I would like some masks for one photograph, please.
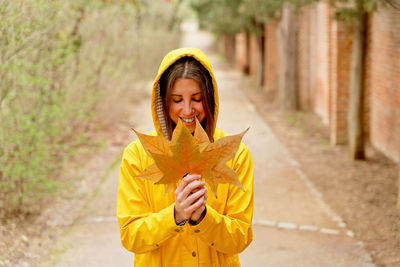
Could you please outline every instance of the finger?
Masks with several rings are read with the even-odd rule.
[[[183,189],[182,193],[185,198],[187,198],[188,195],[196,189],[198,188],[199,189],[205,188],[205,182],[203,181],[195,180],[190,183]]]
[[[203,212],[205,208],[205,205],[201,205],[200,208],[196,209],[192,214],[190,218],[194,221],[198,221],[202,215]]]
[[[200,190],[195,193],[194,193],[187,197],[186,201],[185,199],[185,204],[187,204],[189,206],[200,198],[205,196],[204,195],[206,194],[207,190],[208,189],[204,188]]]
[[[207,188],[204,186],[202,187],[198,187],[193,189],[189,194],[190,195],[204,188]]]
[[[197,174],[188,174],[188,175],[182,178],[182,180],[184,187],[188,186],[186,185],[196,180],[202,179],[201,178],[201,176]]]
[[[202,197],[200,198],[191,205],[185,209],[185,213],[190,215],[196,210],[202,206],[203,204],[204,199]]]
[[[201,178],[201,176],[196,174],[189,174],[185,176],[184,176],[178,186],[179,191],[183,191],[184,188],[190,183],[196,180],[202,179]]]
[[[186,186],[182,191],[184,194],[185,195],[190,195],[188,194],[193,193],[205,187],[205,183],[204,181],[196,180],[194,181],[193,181],[187,185]]]
[[[200,190],[202,191],[199,191],[195,194],[191,195],[190,198],[183,199],[182,201],[179,201],[179,197],[175,202],[175,218],[179,218],[186,219],[190,218],[191,214],[191,213],[193,209],[189,209],[193,204],[197,202],[201,199],[202,201],[200,202],[204,202],[204,194],[205,194],[204,190]]]
[[[188,185],[183,192],[179,192],[177,189],[175,192],[175,203],[176,203],[178,207],[182,207],[184,210],[184,208],[189,206],[196,200],[207,192],[207,190],[205,186],[205,182],[201,181],[194,181]],[[192,188],[194,188],[196,192],[194,194]],[[189,196],[191,198],[188,200]]]

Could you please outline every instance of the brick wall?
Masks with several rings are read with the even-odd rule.
[[[314,6],[305,8],[303,10],[299,17],[298,46],[298,59],[299,103],[301,108],[307,110],[311,110],[320,116],[325,124],[329,126],[330,118],[330,93],[331,72],[330,68],[332,67],[330,53],[330,35],[331,19],[330,8],[328,4],[324,2],[320,2]]]
[[[351,30],[342,23],[332,20],[330,7],[325,2],[321,2],[314,7],[306,8],[301,14],[299,24],[299,87],[300,105],[302,109],[310,109],[320,116],[325,124],[329,124],[332,144],[344,144],[347,140],[347,119],[350,77],[352,35]],[[366,74],[364,93],[364,125],[365,136],[371,144],[393,160],[399,160],[400,156],[400,12],[392,9],[381,9],[368,19],[367,35]]]
[[[347,118],[349,99],[349,94],[352,40],[352,29],[342,23],[332,20],[332,10],[326,0],[315,5],[303,9],[299,16],[298,49],[298,87],[300,107],[305,110],[310,110],[319,115],[324,123],[329,127],[332,145],[345,144],[347,140]],[[400,160],[400,11],[390,9],[382,9],[368,17],[366,36],[366,52],[364,96],[364,118],[365,136],[370,143],[391,159]],[[278,90],[279,72],[279,60],[277,32],[278,22],[271,22],[266,25],[265,54],[264,58],[266,66],[264,75],[265,81],[265,90]],[[257,52],[255,39],[253,36],[251,43],[250,70],[253,77],[256,73],[257,67]]]
[[[369,52],[367,66],[367,73],[368,77],[367,84],[367,88],[370,92],[370,140],[373,145],[382,151],[392,159],[399,159],[400,149],[400,12],[392,9],[383,9],[373,15],[371,22]]]

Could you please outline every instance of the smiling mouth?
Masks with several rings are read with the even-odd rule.
[[[190,119],[180,118],[183,122],[188,123],[193,123],[195,121],[195,117],[194,117]]]

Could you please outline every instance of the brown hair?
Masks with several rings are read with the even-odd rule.
[[[192,57],[182,57],[172,64],[162,75],[159,82],[160,86],[160,95],[163,101],[164,117],[166,121],[167,133],[170,138],[176,125],[169,117],[169,106],[171,94],[171,90],[175,82],[180,78],[191,79],[197,81],[201,89],[203,108],[205,112],[205,118],[201,124],[209,137],[210,141],[213,141],[214,123],[215,107],[214,90],[211,77],[209,73],[201,63]]]

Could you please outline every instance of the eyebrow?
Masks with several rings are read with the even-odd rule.
[[[181,96],[183,95],[177,94],[171,94],[171,96]],[[194,96],[202,93],[200,92],[194,94],[191,96]]]

